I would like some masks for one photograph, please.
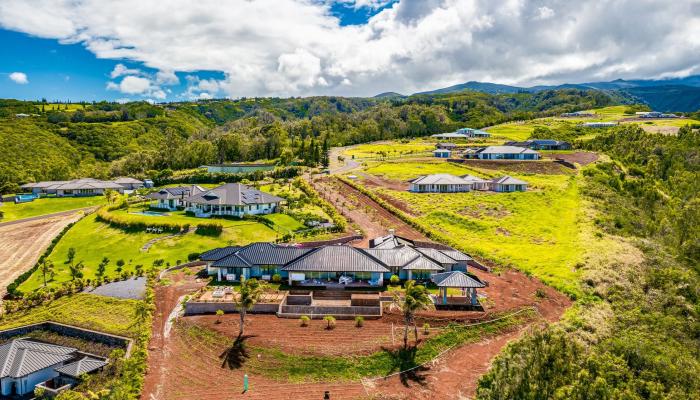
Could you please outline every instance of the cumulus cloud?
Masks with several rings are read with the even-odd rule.
[[[121,76],[128,75],[136,75],[141,74],[141,70],[137,69],[131,69],[127,68],[124,64],[120,63],[116,64],[113,70],[109,76],[113,79]]]
[[[157,99],[164,99],[167,97],[165,92],[157,86],[155,86],[151,80],[145,77],[141,77],[133,75],[129,75],[125,77],[118,83],[111,81],[108,82],[106,87],[110,90],[117,90],[124,94],[135,95],[139,95],[153,97]]]
[[[582,0],[575,5],[557,0],[403,0],[390,4],[380,0],[355,0],[354,6],[378,9],[365,25],[342,26],[339,19],[330,12],[334,0],[261,0],[240,2],[234,7],[216,0],[173,0],[168,3],[173,12],[165,13],[158,2],[139,0],[108,2],[96,0],[3,0],[0,4],[0,27],[70,43],[81,43],[98,57],[137,62],[161,72],[149,77],[134,72],[119,76],[146,78],[151,82],[143,97],[177,81],[175,72],[220,71],[226,78],[213,83],[189,82],[184,97],[333,94],[370,95],[385,91],[415,92],[472,80],[528,85],[626,78],[650,78],[682,75],[688,71],[697,71],[697,55],[700,50],[700,8],[697,1],[614,1]],[[111,86],[144,87],[131,79],[127,85],[114,81]]]
[[[22,72],[13,72],[9,74],[9,79],[10,79],[14,82],[21,85],[29,83],[28,78],[26,74]]]

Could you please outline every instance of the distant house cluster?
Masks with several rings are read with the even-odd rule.
[[[550,139],[530,139],[532,140],[520,141],[513,141],[505,143],[505,145],[510,146],[522,147],[529,148],[535,150],[570,150],[572,147],[570,143],[563,141],[554,140]]]
[[[679,118],[679,116],[675,114],[671,113],[665,113],[653,111],[648,111],[650,112],[636,112],[635,115],[639,118]]]
[[[85,178],[67,181],[45,181],[33,183],[28,183],[21,186],[22,190],[29,191],[35,196],[54,195],[58,197],[69,197],[90,196],[103,195],[106,190],[113,190],[122,193],[128,192],[146,187],[152,186],[152,181],[142,181],[137,179],[124,177],[109,181],[101,180],[90,178]]]
[[[205,189],[197,185],[168,188],[147,195],[147,197],[156,201],[155,207],[172,210],[181,208],[194,214],[198,217],[223,216],[241,217],[245,215],[255,215],[275,213],[284,199],[238,183],[229,183],[212,189]]]
[[[580,126],[588,128],[605,128],[617,126],[619,124],[616,122],[587,122],[580,125]]]
[[[487,180],[476,177],[471,175],[457,176],[450,174],[434,174],[419,177],[410,181],[409,191],[417,193],[447,193],[468,192],[473,190],[501,192],[507,192],[526,191],[528,186],[527,182],[508,176]]]
[[[461,139],[482,138],[486,138],[491,136],[488,132],[481,130],[469,128],[460,128],[455,132],[443,133],[431,135],[433,137],[439,139],[448,139],[446,140],[455,139]]]
[[[575,111],[577,112],[563,113],[559,116],[566,118],[585,118],[594,117],[595,115],[596,114],[586,111]]]
[[[475,149],[467,149],[464,154],[464,158],[471,159],[494,160],[538,160],[541,158],[538,152],[529,148],[509,145],[503,146],[491,146]]]

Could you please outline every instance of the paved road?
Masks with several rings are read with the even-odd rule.
[[[329,169],[331,174],[343,174],[351,171],[360,167],[362,165],[357,161],[353,160],[352,158],[344,157],[344,161],[338,160],[338,156],[342,154],[343,151],[350,148],[355,146],[348,146],[344,147],[335,147],[330,150],[329,158],[331,164]]]
[[[33,221],[49,218],[70,215],[79,211],[84,210],[96,209],[97,207],[93,206],[91,207],[87,207],[49,214],[42,215],[21,219],[4,222],[0,222],[0,226],[6,226],[28,222]]]

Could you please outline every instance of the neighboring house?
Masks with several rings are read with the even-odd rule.
[[[268,214],[276,212],[284,199],[258,190],[242,184],[236,183],[228,183],[216,188],[200,193],[191,196],[184,199],[186,206],[186,211],[194,212],[196,217],[225,216],[232,216],[241,217],[245,215],[253,215]]]
[[[434,174],[419,177],[410,181],[409,191],[420,193],[438,193],[467,192],[472,190],[472,183],[460,177],[449,174]]]
[[[441,158],[450,158],[451,154],[451,151],[446,149],[437,149],[433,151],[433,153],[434,157]]]
[[[596,114],[584,111],[579,111],[575,112],[567,113],[563,113],[559,116],[564,117],[576,117],[583,118],[594,117],[595,115]]]
[[[487,146],[489,147],[481,148],[464,154],[466,158],[471,158],[489,160],[536,160],[540,159],[540,154],[532,149],[514,146]]]
[[[103,195],[106,190],[113,190],[123,194],[125,190],[125,187],[112,181],[104,181],[91,178],[84,178],[70,181],[47,181],[34,183],[30,183],[20,186],[24,190],[29,190],[36,195],[55,195],[59,197],[73,197]]]
[[[165,188],[158,190],[160,191],[149,193],[146,197],[153,200],[157,202],[151,206],[160,209],[166,209],[172,211],[177,209],[186,207],[184,200],[185,199],[191,196],[207,191],[206,189],[196,185],[192,185],[190,186],[184,186]]]
[[[481,130],[469,128],[461,128],[454,132],[435,134],[430,136],[439,139],[460,139],[481,138],[485,138],[490,137],[489,133]]]
[[[634,113],[640,118],[679,118],[679,116],[675,114],[669,113],[664,113],[652,111],[650,112],[640,112]]]
[[[342,278],[350,277],[353,281],[373,286],[381,285],[395,273],[402,279],[429,279],[432,274],[443,271],[466,271],[468,264],[474,262],[470,256],[448,247],[431,248],[432,243],[417,243],[393,235],[372,239],[370,249],[362,249],[344,245],[329,245],[310,248],[304,248],[266,243],[255,243],[241,247],[232,246],[211,250],[200,255],[200,260],[207,262],[207,274],[217,276],[218,280],[238,281],[243,277],[247,279],[253,277],[269,281],[276,273],[291,284],[336,284]]]
[[[465,175],[460,177],[462,178],[462,179],[471,184],[472,191],[473,190],[478,190],[482,191],[489,190],[488,181],[478,177],[471,175]]]
[[[579,126],[590,128],[604,128],[617,126],[617,122],[587,122],[582,124]]]
[[[529,148],[535,150],[569,150],[572,148],[570,143],[563,141],[554,140],[550,139],[533,139],[524,141],[521,142],[513,141],[505,143],[505,145],[510,146],[524,147]]]
[[[505,176],[503,177],[494,179],[491,181],[489,181],[489,189],[496,192],[505,192],[526,191],[527,189],[528,183],[521,180],[516,179],[509,176]]]
[[[12,340],[0,346],[0,384],[2,396],[22,396],[33,393],[36,386],[46,383],[46,387],[55,388],[65,386],[70,387],[76,383],[80,374],[93,372],[102,368],[107,364],[106,360],[82,353],[74,348],[55,345],[29,339],[20,338]]]
[[[205,165],[200,168],[206,168],[208,173],[245,173],[257,171],[267,171],[275,169],[275,164],[256,163],[233,163],[229,164],[219,164]]]
[[[456,144],[452,143],[437,143],[436,146],[437,149],[454,150],[457,146]]]
[[[134,178],[126,177],[121,177],[113,180],[113,182],[120,185],[124,187],[124,189],[129,191],[134,190],[141,189],[145,187],[144,181],[139,180]]]

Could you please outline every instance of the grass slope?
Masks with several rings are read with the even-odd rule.
[[[79,197],[45,198],[37,199],[31,202],[15,204],[16,203],[4,203],[0,208],[4,215],[0,222],[5,222],[14,220],[27,218],[87,207],[95,206],[105,204],[105,200],[104,196],[92,196],[90,197]]]
[[[3,317],[0,321],[0,330],[51,320],[57,322],[124,336],[134,337],[136,330],[133,324],[137,301],[133,300],[118,299],[96,295],[79,293],[74,295],[66,296],[31,309],[17,312]]]

